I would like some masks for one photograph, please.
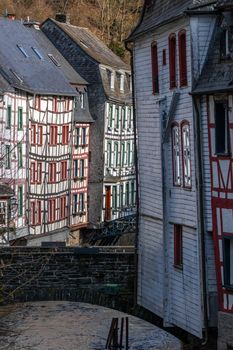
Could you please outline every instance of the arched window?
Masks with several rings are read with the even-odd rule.
[[[187,86],[187,66],[186,47],[186,32],[187,31],[183,30],[179,32],[179,62],[180,80],[180,87]]]
[[[173,184],[176,186],[180,186],[181,184],[180,164],[180,155],[179,136],[179,126],[176,124],[175,123],[172,127],[171,131],[172,133],[172,152],[173,170]]]
[[[175,34],[171,34],[169,37],[169,63],[170,81],[170,87],[171,89],[176,87],[177,86],[176,81],[176,38]]]
[[[184,122],[181,124],[182,142],[182,156],[183,176],[183,186],[187,188],[191,188],[191,154],[190,135],[190,127],[188,122]]]
[[[151,47],[151,51],[152,69],[152,84],[153,94],[159,93],[159,78],[158,61],[157,43],[152,43]]]

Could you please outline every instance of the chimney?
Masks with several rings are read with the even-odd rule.
[[[70,15],[68,14],[61,13],[57,13],[55,17],[55,20],[62,23],[70,24]]]

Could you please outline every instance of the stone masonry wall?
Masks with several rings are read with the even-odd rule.
[[[3,304],[15,302],[51,300],[67,300],[83,302],[87,302],[114,308],[124,311],[129,311],[133,305],[134,281],[135,276],[134,255],[133,250],[126,252],[124,248],[115,249],[107,248],[103,248],[98,252],[92,248],[61,248],[21,247],[0,248],[0,300]]]
[[[218,315],[218,350],[232,350],[233,348],[233,315],[231,314],[226,313],[222,312],[219,312]]]

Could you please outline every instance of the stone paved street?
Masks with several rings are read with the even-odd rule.
[[[36,303],[27,303],[18,305],[11,308],[1,308],[0,313],[0,349],[3,350],[99,350],[104,350],[107,336],[112,317],[121,317],[126,315],[117,311],[93,305],[80,303],[68,302],[40,302]],[[181,347],[179,340],[162,330],[144,321],[129,315],[129,340],[130,350],[179,350]]]

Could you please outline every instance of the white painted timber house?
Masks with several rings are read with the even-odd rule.
[[[0,45],[4,46],[4,53],[0,53],[1,79],[1,87],[2,93],[0,114],[1,162],[0,175],[1,181],[12,188],[17,199],[17,211],[14,218],[15,232],[11,234],[10,241],[17,241],[21,237],[26,240],[28,245],[39,244],[43,241],[64,241],[69,242],[69,234],[71,230],[76,232],[88,222],[87,211],[87,200],[89,127],[92,120],[89,114],[86,96],[86,83],[68,64],[39,29],[29,22],[24,25],[18,21],[11,21],[7,19],[0,19]]]
[[[202,71],[214,31],[218,13],[209,1],[182,0],[178,1],[162,0],[146,0],[144,6],[143,13],[140,22],[127,40],[128,45],[132,45],[134,72],[135,103],[138,140],[139,214],[138,261],[138,304],[151,311],[162,318],[165,326],[175,326],[205,341],[208,328],[217,326],[217,294],[213,244],[210,190],[208,186],[210,181],[208,137],[207,121],[203,119],[203,126],[197,116],[196,105],[191,93]],[[202,139],[198,141],[201,127]]]
[[[90,159],[90,184],[89,198],[90,218],[89,222],[91,228],[98,228],[99,223],[112,220],[129,215],[135,212],[135,193],[136,189],[135,180],[134,151],[134,136],[132,104],[131,77],[130,67],[126,64],[92,33],[86,28],[78,27],[66,22],[65,16],[59,17],[55,20],[49,18],[42,24],[41,29],[72,66],[88,83],[88,95],[91,114],[95,122],[91,128]]]

